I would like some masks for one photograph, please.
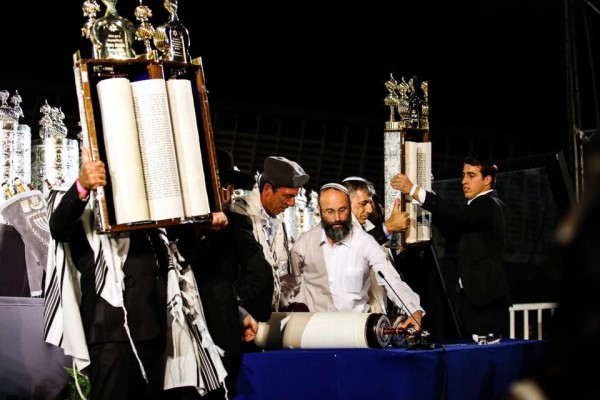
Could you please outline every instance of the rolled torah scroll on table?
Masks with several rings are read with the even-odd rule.
[[[390,319],[385,314],[375,313],[337,312],[273,312],[269,321],[260,323],[256,337],[254,341],[256,345],[264,349],[303,349],[326,348],[384,348],[390,345],[391,335],[383,332],[384,328],[391,328]]]

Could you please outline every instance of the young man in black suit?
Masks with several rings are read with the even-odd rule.
[[[499,198],[494,187],[498,168],[491,160],[481,157],[467,157],[464,161],[462,176],[462,187],[466,203],[457,203],[446,200],[413,184],[407,176],[401,173],[395,174],[390,183],[393,188],[411,196],[413,201],[432,213],[432,221],[446,239],[444,265],[448,273],[456,273],[456,295],[454,300],[460,322],[461,334],[464,338],[470,338],[473,334],[482,335],[493,334],[507,338],[509,334],[508,308],[511,304],[510,294],[504,265],[502,259],[504,237],[506,226],[506,206]]]

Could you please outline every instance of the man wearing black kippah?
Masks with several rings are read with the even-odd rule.
[[[444,267],[450,273],[456,273],[456,291],[449,291],[449,294],[455,294],[454,302],[458,313],[461,335],[465,338],[471,338],[472,334],[483,335],[493,334],[505,338],[509,337],[508,307],[512,304],[504,265],[502,260],[506,225],[506,206],[499,198],[494,186],[498,170],[496,165],[485,157],[467,157],[464,161],[462,176],[462,187],[466,203],[453,203],[421,188],[412,182],[406,175],[399,173],[394,176],[390,183],[392,187],[412,197],[413,201],[432,213],[432,221],[439,229],[446,240],[444,259]]]
[[[250,194],[236,198],[232,208],[234,212],[246,215],[252,220],[254,236],[263,248],[263,254],[272,267],[267,271],[256,271],[241,270],[241,278],[238,283],[238,293],[241,305],[247,309],[257,320],[265,322],[269,320],[272,310],[279,311],[287,307],[293,295],[294,284],[292,279],[289,254],[290,244],[282,218],[277,218],[289,207],[293,207],[300,188],[308,182],[309,178],[300,165],[284,157],[269,156],[264,160],[264,171],[258,179],[257,185]]]

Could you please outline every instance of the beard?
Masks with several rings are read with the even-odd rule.
[[[321,224],[324,229],[326,236],[334,242],[339,242],[344,238],[351,232],[352,228],[352,221],[349,217],[345,220],[341,220],[335,221],[330,223],[322,219]],[[341,228],[337,228],[333,226],[337,224],[341,225]]]

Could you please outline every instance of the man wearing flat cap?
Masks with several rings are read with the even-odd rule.
[[[279,216],[289,207],[293,207],[300,188],[308,182],[309,177],[299,164],[284,157],[269,156],[264,160],[264,171],[258,178],[257,185],[250,194],[236,198],[233,205],[233,211],[246,215],[252,220],[254,236],[263,248],[264,255],[272,268],[266,273],[270,274],[272,285],[260,288],[255,285],[257,281],[262,281],[262,277],[258,280],[244,271],[238,286],[241,305],[247,309],[258,321],[268,321],[272,310],[278,311],[284,309],[292,298],[294,286],[291,278],[290,259],[289,254],[290,246],[283,220]]]

